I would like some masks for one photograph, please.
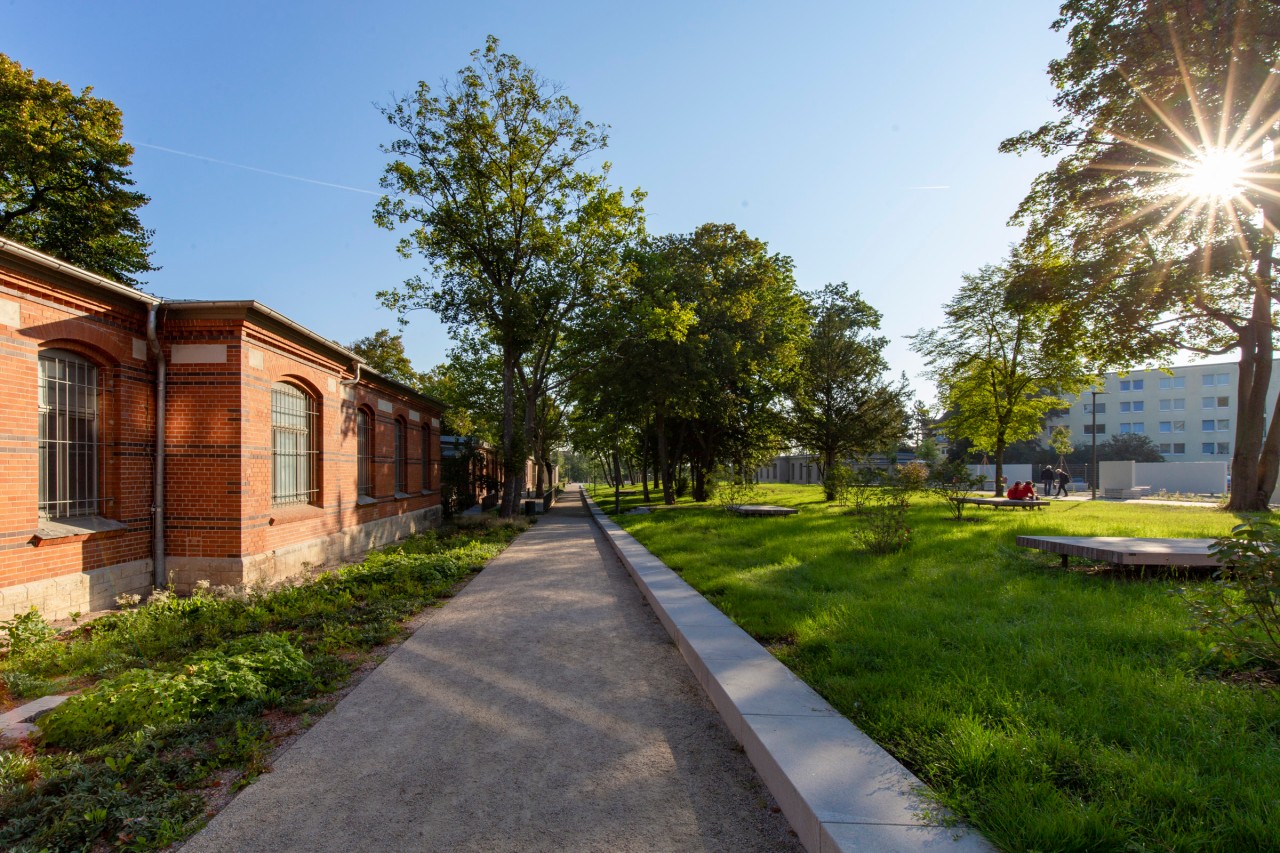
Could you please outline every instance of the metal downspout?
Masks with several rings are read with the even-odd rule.
[[[168,583],[165,556],[165,495],[164,488],[167,386],[166,381],[166,364],[157,334],[157,323],[158,305],[153,304],[148,307],[147,332],[149,349],[156,362],[156,402],[153,501],[151,509],[153,530],[152,553],[154,572],[154,585],[156,589],[164,589]]]

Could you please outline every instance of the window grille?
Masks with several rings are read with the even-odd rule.
[[[317,412],[311,397],[296,387],[283,383],[274,383],[272,387],[272,498],[275,505],[313,502],[317,494],[315,431]]]
[[[422,471],[422,488],[429,491],[432,487],[431,485],[430,468],[430,427],[424,425],[421,431],[421,437],[422,445],[421,449]]]
[[[372,422],[366,410],[360,409],[357,413],[357,434],[358,496],[373,496],[373,458],[372,453],[373,443]]]
[[[402,493],[407,493],[407,445],[406,426],[403,420],[397,420],[395,432],[395,492]]]
[[[38,495],[38,511],[41,518],[60,518],[93,515],[97,512],[98,492],[97,416],[98,412],[98,370],[92,363],[72,353],[59,350],[46,350],[39,355],[38,434],[39,472]]]

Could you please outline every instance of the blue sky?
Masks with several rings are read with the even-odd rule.
[[[565,87],[589,120],[612,125],[608,157],[616,185],[645,189],[648,227],[652,233],[686,232],[705,222],[733,222],[795,260],[798,282],[806,289],[847,280],[884,314],[891,368],[907,372],[926,397],[932,397],[902,336],[936,323],[964,273],[1000,260],[1018,233],[1004,224],[1045,162],[997,153],[1000,140],[1055,116],[1045,65],[1065,51],[1065,37],[1048,29],[1058,6],[1053,0],[900,0],[888,3],[572,2],[161,3],[0,0],[5,36],[1,50],[38,74],[113,100],[123,111],[126,139],[137,146],[133,175],[152,201],[140,214],[154,234],[157,264],[147,289],[169,298],[256,299],[327,337],[346,343],[396,322],[373,298],[421,268],[395,255],[393,234],[372,225],[371,214],[390,130],[373,105],[453,75],[492,32],[505,48]],[[420,369],[442,361],[449,342],[434,318],[422,313],[406,331],[407,350]],[[265,170],[252,171],[171,152],[177,151]]]

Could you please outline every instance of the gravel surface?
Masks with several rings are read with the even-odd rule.
[[[799,842],[624,570],[577,506],[559,507],[539,520],[278,760],[274,770],[247,788],[182,850],[199,851],[339,851],[799,851]]]

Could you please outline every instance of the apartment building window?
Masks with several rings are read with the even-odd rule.
[[[1202,385],[1206,387],[1217,386],[1227,386],[1230,382],[1230,374],[1226,373],[1218,373],[1214,374],[1204,374],[1202,377]]]
[[[1145,434],[1145,422],[1122,422],[1119,430],[1121,434]]]
[[[1143,413],[1145,410],[1145,401],[1124,401],[1119,404],[1121,413]]]
[[[1185,388],[1185,376],[1174,376],[1172,377],[1163,377],[1159,379],[1158,386],[1160,390],[1164,390],[1181,389]]]
[[[315,427],[318,413],[310,395],[290,384],[278,382],[272,385],[272,502],[277,505],[312,502],[317,494]]]
[[[1202,409],[1229,408],[1229,397],[1225,396],[1217,397],[1202,397]]]
[[[1185,455],[1185,443],[1160,443],[1158,448],[1163,455]]]
[[[1185,432],[1185,421],[1165,421],[1159,422],[1159,433],[1178,433]]]
[[[1083,410],[1085,414],[1105,414],[1106,410],[1106,403],[1100,403],[1095,404],[1089,403],[1085,403],[1083,406]]]
[[[1159,402],[1160,411],[1180,411],[1185,410],[1186,404],[1185,398],[1171,398],[1167,399],[1161,399]]]
[[[1230,442],[1202,442],[1202,453],[1206,455],[1230,455]]]
[[[69,351],[50,349],[39,354],[38,425],[38,510],[40,518],[63,518],[96,515],[98,500],[98,369],[92,363]]]
[[[1144,390],[1144,379],[1136,379],[1134,380],[1120,380],[1119,384],[1121,392],[1140,391]]]
[[[1223,431],[1225,432],[1230,430],[1230,419],[1203,419],[1201,430],[1207,432]]]
[[[1100,423],[1095,425],[1091,424],[1084,424],[1083,431],[1085,435],[1093,435],[1095,434],[1100,435],[1106,433],[1106,428],[1105,424]]]

